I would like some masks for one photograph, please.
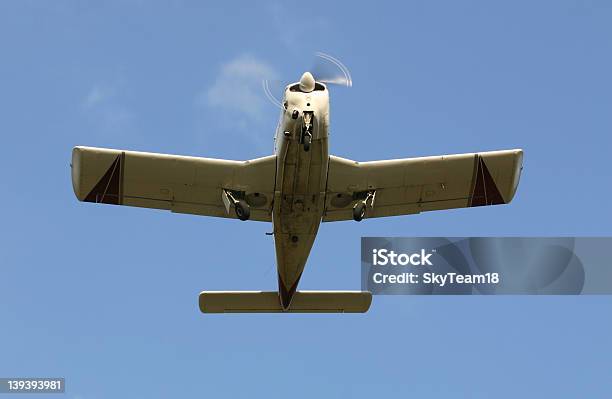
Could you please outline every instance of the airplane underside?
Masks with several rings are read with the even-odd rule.
[[[506,204],[514,198],[522,168],[523,153],[520,149],[361,162],[330,155],[328,148],[329,116],[329,95],[326,86],[316,81],[307,71],[299,81],[286,87],[281,107],[281,118],[276,132],[274,155],[243,161],[239,161],[78,146],[73,149],[71,165],[72,186],[79,201],[166,210],[177,213],[266,222],[272,222],[278,275],[278,292],[203,291],[199,298],[200,310],[205,313],[250,312],[367,312],[371,302],[371,293],[356,291],[297,291],[298,285],[321,223],[417,214],[423,212]]]

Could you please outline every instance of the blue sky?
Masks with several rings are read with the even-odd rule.
[[[612,324],[609,297],[377,297],[366,315],[200,315],[196,304],[200,290],[231,289],[271,290],[277,288],[270,225],[76,202],[71,186],[69,168],[71,147],[85,145],[244,160],[270,154],[278,110],[267,102],[259,86],[262,78],[296,80],[312,63],[314,51],[324,51],[341,59],[351,70],[355,87],[332,89],[330,152],[351,159],[368,160],[516,148],[525,150],[524,170],[516,198],[510,206],[458,210],[396,218],[326,224],[321,228],[300,287],[304,289],[360,289],[360,236],[612,235],[610,151],[612,147],[612,6],[605,1],[477,2],[375,2],[362,6],[322,2],[228,3],[207,6],[202,2],[67,2],[6,1],[0,3],[0,113],[2,197],[0,239],[0,376],[64,376],[69,398],[264,397],[514,397],[603,398],[611,395]]]

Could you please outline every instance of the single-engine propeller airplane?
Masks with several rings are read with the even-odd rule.
[[[299,81],[286,86],[282,100],[280,120],[276,130],[273,155],[245,161],[225,160],[77,146],[73,149],[71,167],[73,189],[79,201],[169,210],[178,213],[272,222],[278,275],[278,292],[232,291],[202,292],[198,301],[203,313],[253,312],[367,312],[371,303],[371,293],[356,291],[297,291],[298,285],[321,222],[341,221],[413,214],[429,211],[510,203],[516,191],[522,167],[523,153],[521,149],[365,162],[359,162],[330,155],[328,150],[329,104],[328,82],[314,77],[311,72],[305,72]]]

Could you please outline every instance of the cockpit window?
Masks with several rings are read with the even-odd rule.
[[[301,92],[300,88],[299,87],[299,83],[293,84],[295,85],[290,86],[289,90],[292,92]],[[323,91],[325,90],[325,86],[319,83],[315,83],[314,91]]]

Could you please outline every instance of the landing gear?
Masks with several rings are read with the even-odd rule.
[[[372,191],[357,193],[357,198],[361,199],[354,205],[353,210],[353,219],[358,222],[362,220],[365,216],[366,210],[367,205],[368,207],[368,201],[370,207],[373,208],[374,204],[375,197],[376,191],[372,189]]]
[[[222,192],[222,199],[226,209],[228,216],[232,205],[234,206],[234,210],[237,218],[243,221],[249,220],[250,216],[250,207],[244,199],[244,193],[224,189]]]
[[[303,115],[302,136],[302,143],[304,147],[304,151],[307,152],[309,151],[312,140],[313,118],[313,111],[304,111]]]
[[[366,203],[362,201],[363,202],[358,202],[353,208],[353,219],[358,222],[360,222],[365,217],[366,207]]]
[[[242,200],[238,200],[235,204],[235,211],[236,215],[240,220],[245,221],[249,219],[250,217],[250,208],[246,201]]]
[[[309,151],[311,142],[312,140],[312,136],[310,133],[306,133],[304,137],[304,144],[303,142],[304,147],[304,151],[307,152]]]

